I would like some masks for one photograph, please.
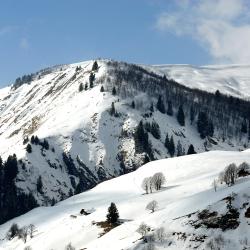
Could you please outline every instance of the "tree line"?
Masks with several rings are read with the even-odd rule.
[[[16,187],[15,180],[17,176],[18,172],[18,163],[17,158],[15,154],[8,156],[7,161],[3,162],[0,156],[0,212],[1,210],[0,217],[0,224],[21,214],[25,213],[34,208],[38,206],[38,205],[32,193],[25,193],[20,190]]]
[[[130,64],[112,61],[107,62],[109,66],[108,75],[112,75],[113,81],[107,75],[107,88],[111,91],[115,86],[117,94],[124,98],[128,97],[132,98],[140,92],[148,94],[152,99],[157,110],[164,114],[171,116],[175,115],[178,122],[181,126],[185,126],[187,121],[196,127],[199,134],[202,139],[207,137],[216,135],[223,140],[235,138],[240,142],[244,137],[247,144],[250,137],[250,102],[245,100],[223,94],[218,91],[214,93],[210,93],[197,89],[191,89],[176,82],[176,81],[149,71],[137,65]],[[149,102],[148,108],[151,112],[153,102]],[[126,85],[122,84],[126,81]]]

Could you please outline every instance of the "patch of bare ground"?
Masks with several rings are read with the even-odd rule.
[[[23,134],[25,136],[27,136],[33,134],[38,128],[40,124],[40,117],[38,116],[36,116],[32,118],[31,123],[32,124],[29,124],[27,128],[24,129]]]
[[[103,229],[103,230],[99,235],[99,237],[101,237],[116,227],[122,224],[121,222],[118,222],[114,224],[110,223],[106,221],[103,221],[99,222],[92,222],[92,225],[95,225]]]
[[[240,214],[238,210],[232,206],[232,202],[234,198],[230,196],[225,198],[221,201],[225,201],[227,204],[227,209],[224,214],[219,214],[215,211],[211,211],[207,209],[202,210],[202,211],[197,213],[197,220],[191,220],[187,223],[190,224],[196,229],[203,227],[210,229],[220,229],[223,231],[236,229],[239,225],[240,224],[239,220],[239,216]]]
[[[248,207],[245,213],[245,217],[248,218],[250,218],[250,207]]]

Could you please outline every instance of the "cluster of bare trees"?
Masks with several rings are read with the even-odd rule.
[[[28,237],[33,238],[34,237],[34,233],[38,230],[36,228],[33,224],[27,225],[29,226],[24,226],[20,228],[18,224],[14,223],[13,223],[6,234],[6,238],[9,240],[11,240],[17,237],[20,239],[22,239],[24,243],[26,243],[28,238]],[[65,246],[65,250],[75,250],[75,247],[70,243]],[[31,250],[33,249],[29,246],[27,246],[23,249],[26,250]]]
[[[66,245],[65,250],[75,250],[76,249],[71,243],[71,241],[68,245],[67,243],[67,247]]]
[[[225,183],[227,186],[231,186],[234,185],[237,179],[237,178],[242,177],[249,175],[250,175],[250,166],[248,163],[244,162],[237,167],[238,166],[234,163],[229,164],[219,175],[217,181],[216,179],[214,180],[212,185],[213,185],[215,191],[217,191],[217,187],[219,183],[221,184]]]
[[[230,186],[230,185],[234,185],[236,180],[238,176],[237,175],[237,167],[235,163],[232,163],[230,164],[226,167],[224,171],[222,171],[219,175],[219,180],[222,184],[223,182],[227,185]]]
[[[21,228],[15,223],[13,223],[10,228],[6,234],[6,238],[9,240],[14,239],[12,238],[19,237],[17,238],[22,239],[25,244],[29,235],[31,239],[32,238],[33,238],[36,231],[36,227],[32,224],[28,225],[29,226],[24,226]]]
[[[155,242],[161,242],[161,243],[166,240],[167,234],[166,236],[165,228],[163,227],[158,228],[154,230],[148,225],[143,222],[139,225],[137,231],[141,236],[144,242],[146,243],[143,249],[148,250],[154,250],[155,248]]]
[[[145,189],[146,194],[152,193],[154,189],[155,190],[157,191],[159,190],[163,187],[162,186],[166,181],[166,179],[163,173],[159,172],[157,174],[156,172],[153,176],[144,178],[142,182],[142,187],[144,191]]]

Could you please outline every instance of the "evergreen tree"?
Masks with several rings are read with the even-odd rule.
[[[41,145],[44,149],[49,150],[49,144],[47,140],[45,138],[42,144],[41,142]]]
[[[86,91],[88,88],[88,84],[86,82],[84,88]]]
[[[248,120],[248,139],[250,142],[250,120]]]
[[[0,158],[0,171],[3,165],[3,161],[1,155]]]
[[[204,112],[199,112],[198,116],[197,125],[198,132],[200,133],[200,137],[203,139],[207,136],[213,136],[214,130],[213,124],[211,120],[209,120],[206,113]]]
[[[113,101],[111,105],[110,115],[113,116],[116,114],[115,105]]]
[[[17,159],[15,154],[11,155],[7,158],[7,160],[4,165],[4,169],[5,179],[6,181],[10,182],[15,178],[16,178],[18,172],[18,168]]]
[[[135,108],[135,104],[134,99],[131,104],[131,106],[134,110]]]
[[[164,144],[167,149],[169,149],[169,146],[170,142],[168,134],[166,134],[165,143]]]
[[[53,197],[51,201],[50,200],[50,205],[53,206],[56,204],[56,201],[54,197]]]
[[[70,188],[68,195],[70,197],[74,195],[73,192],[74,191]]]
[[[75,195],[78,194],[82,193],[84,190],[82,186],[82,184],[83,183],[79,182],[76,187],[74,193]]]
[[[38,193],[43,194],[43,190],[41,189],[43,189],[43,185],[42,178],[40,175],[37,180],[37,192],[40,192]]]
[[[150,110],[152,112],[154,112],[154,107],[153,103],[151,103]]]
[[[12,184],[7,186],[5,192],[4,190],[3,200],[2,204],[0,204],[1,209],[0,218],[0,223],[6,222],[6,221],[25,213],[34,208],[38,206],[36,201],[35,201],[34,197],[30,192],[29,194],[21,193],[17,189],[13,180]]]
[[[98,64],[96,60],[93,64],[92,69],[92,71],[97,71],[98,69]]]
[[[34,136],[34,144],[37,145],[41,142],[40,141],[38,137],[39,136]]]
[[[39,140],[38,136],[35,136],[35,144],[39,144],[40,142],[40,138]]]
[[[103,84],[100,89],[100,92],[104,92],[104,89]]]
[[[79,89],[78,88],[79,92],[83,91],[83,84],[81,83],[80,82]]]
[[[163,96],[159,95],[156,107],[157,107],[157,108],[161,113],[165,113],[165,106],[163,102],[162,97]]]
[[[181,156],[185,154],[185,153],[180,141],[178,140],[177,146],[176,149],[177,153],[176,151],[177,155],[177,156]]]
[[[81,66],[77,66],[75,70],[75,72],[79,72],[77,71],[81,70]]]
[[[74,161],[71,156],[72,155],[65,153],[67,152],[63,152],[62,155],[63,161],[65,164],[67,168],[67,171],[69,175],[79,176],[79,173],[77,168],[74,163]]]
[[[117,93],[116,88],[114,86],[112,90],[112,95],[116,95]]]
[[[175,146],[173,136],[171,136],[169,146],[168,151],[172,158],[174,156],[175,152]]]
[[[40,142],[39,138],[36,136],[32,135],[30,139],[31,144],[33,144],[38,145]]]
[[[168,104],[167,115],[172,116],[173,116],[173,112],[172,103],[171,101],[168,101]]]
[[[195,117],[193,116],[195,116],[194,111],[193,105],[192,107],[191,105],[190,112],[190,121],[192,125]]]
[[[8,240],[12,240],[14,237],[18,236],[18,235],[20,231],[20,229],[18,225],[19,224],[13,223],[7,233],[7,235],[6,235]]]
[[[26,150],[28,153],[32,153],[32,148],[31,144],[27,144],[26,149]]]
[[[216,90],[215,95],[217,100],[219,100],[221,96],[221,94],[219,90]]]
[[[151,133],[151,126],[150,122],[147,122],[147,120],[144,124],[144,128],[146,131]]]
[[[38,205],[32,193],[26,194],[24,193],[20,193],[22,194],[17,195],[16,202],[15,216],[22,214],[23,214],[38,206]]]
[[[115,224],[117,223],[119,218],[119,214],[116,206],[115,203],[112,202],[109,208],[108,207],[107,221],[108,223]]]
[[[198,116],[197,125],[198,132],[200,133],[200,136],[203,140],[206,136],[206,129],[208,124],[208,120],[207,116],[205,112],[199,112]]]
[[[153,120],[151,127],[151,133],[156,139],[160,139],[161,137],[160,128],[158,124],[154,121]]]
[[[191,144],[188,149],[187,154],[187,155],[196,154],[196,152],[193,145]]]
[[[207,135],[212,137],[214,133],[214,128],[213,124],[211,120],[209,120],[207,128]]]
[[[31,144],[34,144],[35,142],[34,135],[32,135],[31,138],[30,142],[31,140]]]
[[[29,141],[29,139],[26,135],[23,141],[23,145],[27,144]]]
[[[151,146],[150,141],[149,143],[148,135],[147,131],[145,131],[143,122],[141,121],[140,121],[135,131],[134,135],[135,145],[135,149],[136,153],[141,153],[145,152],[148,153],[149,156],[152,157]]]
[[[95,76],[96,75],[91,72],[89,78],[90,89],[91,88],[93,88],[94,84]]]
[[[145,132],[144,128],[143,123],[144,122],[140,121],[136,129],[135,134],[135,148],[136,152],[141,153],[143,152],[145,147],[144,145],[148,143],[149,142],[144,140],[149,138],[148,137],[147,135],[146,137],[147,132]]]
[[[182,105],[181,104],[178,110],[177,116],[177,120],[181,126],[185,126],[185,117]]]
[[[246,119],[244,119],[241,126],[241,132],[243,133],[247,133],[247,123]]]

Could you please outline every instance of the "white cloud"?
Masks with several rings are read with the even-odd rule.
[[[157,29],[164,31],[173,32],[178,35],[187,35],[191,36],[201,44],[204,48],[208,50],[210,54],[215,60],[220,62],[243,63],[250,63],[250,10],[245,0],[199,0],[195,1],[185,0],[176,0],[176,12],[164,12],[158,17],[156,25]]]
[[[0,36],[6,35],[7,34],[11,32],[16,28],[12,26],[4,26],[6,27],[1,27],[0,30]]]
[[[24,49],[28,49],[29,47],[29,43],[27,39],[28,38],[22,38],[20,41],[20,48]]]

